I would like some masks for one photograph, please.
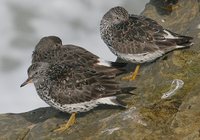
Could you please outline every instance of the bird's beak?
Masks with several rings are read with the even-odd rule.
[[[32,83],[32,78],[30,76],[26,81],[22,83],[20,87],[22,87],[30,83]]]

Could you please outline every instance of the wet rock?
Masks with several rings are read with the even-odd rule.
[[[146,6],[146,7],[142,14],[151,17],[167,28],[178,33],[194,37],[194,44],[190,49],[178,50],[173,52],[151,64],[142,66],[139,75],[135,81],[131,82],[122,81],[122,84],[138,86],[134,93],[134,95],[126,97],[120,96],[121,99],[128,104],[128,109],[119,109],[121,108],[103,106],[86,113],[79,113],[76,124],[67,131],[59,134],[52,131],[69,118],[68,114],[62,113],[51,108],[43,108],[28,112],[19,114],[4,114],[0,115],[0,133],[1,139],[26,139],[30,140],[51,139],[61,140],[65,139],[76,140],[85,139],[89,140],[98,139],[103,140],[107,139],[112,140],[138,140],[143,139],[148,140],[173,139],[196,140],[200,139],[200,112],[199,108],[200,104],[200,87],[199,89],[200,81],[199,79],[200,75],[200,52],[200,31],[199,26],[200,20],[199,11],[199,2],[196,0],[178,0],[177,3],[172,3],[177,7],[166,13],[158,6],[167,6],[160,3],[155,0],[151,0]],[[184,82],[184,86],[172,97],[165,99],[161,99],[162,95],[170,89],[171,82],[175,79],[180,79]],[[118,80],[122,77],[119,77],[115,80]]]

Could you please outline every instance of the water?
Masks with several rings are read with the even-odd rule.
[[[31,61],[31,55],[34,48],[40,38],[44,36],[55,35],[59,36],[63,40],[63,44],[72,44],[79,45],[87,49],[97,55],[108,60],[115,60],[116,58],[108,49],[100,38],[99,27],[100,20],[105,12],[112,7],[119,5],[123,6],[131,13],[140,13],[143,9],[148,0],[120,0],[116,1],[100,0],[43,0],[0,0],[0,20],[1,18],[0,35],[1,38],[0,43],[0,113],[6,113],[10,112],[15,113],[28,111],[40,107],[48,106],[38,96],[33,85],[31,84],[21,88],[19,86],[27,77],[26,71]]]

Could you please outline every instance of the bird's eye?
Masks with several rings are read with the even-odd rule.
[[[38,74],[38,72],[34,73],[37,74]]]

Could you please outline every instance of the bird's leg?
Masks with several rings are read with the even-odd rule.
[[[76,117],[76,113],[72,113],[72,114],[69,119],[67,123],[60,126],[60,128],[54,130],[54,132],[62,132],[66,130],[70,127],[75,123],[75,117],[76,119],[75,115]]]
[[[140,65],[137,65],[135,70],[132,75],[130,80],[135,80],[136,77],[139,71]]]
[[[135,80],[136,77],[138,73],[140,66],[141,65],[137,65],[134,72],[130,75],[123,77],[122,80],[128,80],[132,81]]]

